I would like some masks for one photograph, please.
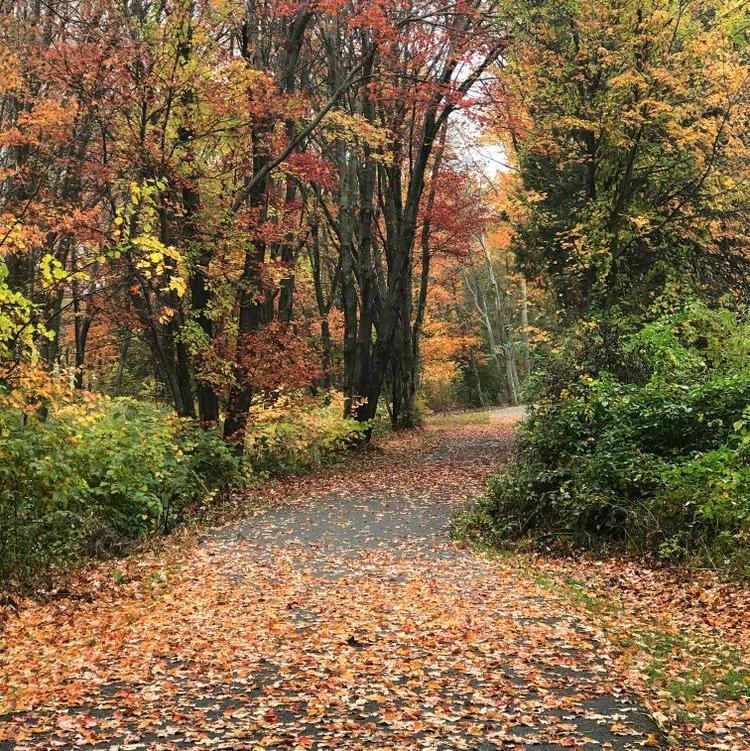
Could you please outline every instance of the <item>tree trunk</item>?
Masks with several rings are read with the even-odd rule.
[[[223,433],[225,440],[233,441],[239,453],[243,453],[245,437],[254,390],[245,364],[248,356],[252,354],[249,348],[250,337],[259,331],[272,311],[272,299],[262,287],[261,268],[266,259],[266,244],[259,235],[246,251],[241,282],[235,364],[235,378],[229,394]],[[271,121],[253,130],[252,135],[254,153],[252,175],[247,181],[245,191],[236,197],[232,209],[237,212],[248,201],[250,208],[256,215],[258,224],[262,225],[267,219],[271,167],[273,163],[267,142],[276,124]],[[289,32],[278,69],[279,88],[287,92],[294,91],[297,62],[307,28],[314,14],[305,6],[300,9],[288,25]],[[251,67],[257,67],[253,58],[255,50],[251,48],[253,29],[252,7],[248,5],[244,21],[241,54]],[[292,125],[287,122],[287,134]],[[290,151],[295,147],[290,143]]]
[[[369,145],[365,144],[364,151],[363,165],[359,175],[359,207],[357,238],[360,292],[359,303],[359,319],[352,366],[353,390],[357,403],[353,414],[359,422],[367,420],[370,410],[367,400],[370,390],[370,381],[372,369],[371,359],[376,300],[378,292],[375,270],[373,265],[372,238],[375,211],[374,206],[377,168]],[[363,105],[363,114],[369,123],[375,123],[375,105],[369,98],[365,97]],[[372,70],[372,61],[364,73],[369,75]]]
[[[514,405],[518,403],[519,386],[516,368],[514,351],[512,342],[507,342],[503,345],[506,377],[509,399],[510,403]]]
[[[84,371],[86,347],[89,330],[93,317],[82,310],[81,305],[81,299],[78,293],[77,285],[74,281],[72,289],[73,297],[74,323],[74,341],[75,345],[74,356],[74,376],[73,381],[75,389],[80,390],[84,389]]]
[[[447,122],[442,129],[439,144],[433,160],[430,183],[420,241],[421,245],[421,265],[420,284],[414,321],[411,332],[411,350],[408,365],[404,415],[404,427],[412,427],[417,423],[416,406],[416,395],[419,387],[420,371],[420,344],[428,293],[430,269],[430,254],[431,216],[434,209],[436,190],[445,144],[447,128]]]
[[[418,365],[415,361],[416,350],[412,339],[413,335],[411,316],[412,312],[412,276],[411,267],[409,267],[403,288],[403,292],[400,327],[400,340],[394,346],[395,351],[400,353],[398,373],[400,381],[397,385],[401,398],[401,407],[399,417],[394,425],[399,428],[410,428],[415,426],[416,422],[415,405],[417,369]]]
[[[524,377],[528,378],[531,372],[530,359],[530,334],[529,329],[528,306],[527,289],[526,280],[523,276],[521,279],[521,325],[522,329]]]
[[[132,337],[132,333],[128,333],[125,338],[122,344],[118,361],[118,365],[113,385],[113,390],[115,395],[120,395],[123,374],[127,360],[127,356]]]
[[[471,360],[471,366],[473,374],[475,379],[476,385],[479,404],[480,407],[485,407],[486,403],[483,395],[480,375],[476,360],[472,355]]]
[[[254,391],[246,366],[247,358],[253,353],[249,348],[250,337],[259,331],[263,323],[264,303],[261,275],[261,268],[266,258],[266,243],[258,236],[254,243],[246,249],[241,284],[235,364],[235,379],[230,389],[223,432],[224,439],[235,443],[238,453],[243,453],[246,429]],[[250,206],[257,213],[259,225],[266,219],[268,176],[254,184],[249,197]],[[264,142],[267,132],[257,129],[252,132],[255,152],[253,170],[254,175],[262,172],[268,159],[267,147]]]
[[[193,259],[188,281],[192,314],[205,339],[205,347],[211,347],[213,340],[213,323],[209,314],[211,295],[207,275],[212,253],[201,239],[198,225],[201,200],[198,182],[199,176],[197,172],[189,177],[181,191],[183,214],[180,229],[183,242]],[[203,427],[214,426],[219,420],[219,402],[213,386],[204,378],[195,376],[199,418]],[[193,159],[193,144],[195,136],[191,115],[191,109],[195,102],[195,94],[191,86],[180,94],[180,102],[185,111],[185,121],[178,131],[178,138],[181,145]],[[183,36],[179,50],[179,62],[181,66],[188,65],[193,55],[193,33],[192,24],[193,0],[186,0]],[[178,350],[180,390],[183,394],[191,388],[189,358],[184,346],[180,344]],[[190,396],[190,409],[194,411],[192,390]]]

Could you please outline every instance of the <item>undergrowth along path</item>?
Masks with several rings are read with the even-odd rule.
[[[29,607],[7,624],[0,663],[3,707],[0,728],[1,749],[246,749],[453,749],[620,750],[661,746],[662,734],[631,691],[616,646],[563,595],[546,586],[522,558],[493,559],[457,548],[447,535],[450,519],[466,501],[480,492],[489,473],[507,458],[513,439],[514,415],[447,418],[426,431],[395,436],[342,469],[269,483],[263,491],[268,507],[261,513],[208,531],[190,546],[130,561],[116,581],[98,581],[91,597],[63,598]]]

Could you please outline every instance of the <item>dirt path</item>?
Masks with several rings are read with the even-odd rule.
[[[1,749],[286,749],[453,749],[622,750],[657,745],[656,726],[617,685],[612,649],[596,640],[595,631],[513,561],[492,561],[456,548],[445,533],[457,506],[479,491],[489,471],[504,459],[512,439],[512,418],[500,416],[491,425],[458,427],[394,440],[351,468],[269,488],[270,497],[296,492],[298,499],[208,533],[191,548],[133,562],[116,583],[101,581],[96,598],[64,599],[26,610],[6,631],[2,663],[6,713],[0,720]]]

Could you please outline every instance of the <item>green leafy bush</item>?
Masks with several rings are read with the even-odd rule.
[[[251,411],[251,421],[246,442],[247,459],[254,473],[269,474],[284,474],[317,468],[341,455],[355,444],[362,441],[368,426],[353,419],[342,419],[343,407],[343,394],[331,391],[322,401],[305,401],[301,403],[293,396],[281,396],[270,404],[256,404]]]
[[[317,401],[280,397],[271,405],[254,407],[244,458],[215,431],[201,429],[194,422],[177,418],[171,411],[131,398],[110,398],[78,393],[41,375],[31,375],[22,386],[0,396],[0,590],[34,584],[43,573],[77,565],[87,558],[119,554],[134,542],[153,534],[170,530],[179,520],[188,504],[205,500],[245,479],[318,467],[362,439],[367,426],[341,418],[344,397],[334,392]]]
[[[124,544],[172,526],[187,503],[239,481],[241,474],[240,462],[217,434],[201,430],[153,405],[130,399],[99,398],[50,400],[56,406],[48,411],[35,396],[33,400],[1,398],[0,408],[0,585],[14,587],[51,567],[74,564],[87,557],[117,552]]]
[[[726,310],[710,310],[695,302],[679,312],[666,315],[619,340],[620,362],[628,367],[616,374],[602,370],[594,375],[579,372],[566,388],[550,388],[549,373],[528,421],[519,432],[518,461],[492,480],[486,497],[473,511],[466,528],[494,541],[531,535],[582,545],[652,552],[666,558],[693,558],[750,573],[747,541],[750,530],[750,365],[747,355],[750,327],[747,320]],[[624,371],[633,377],[628,383]]]

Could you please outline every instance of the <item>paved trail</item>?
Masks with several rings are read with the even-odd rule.
[[[492,561],[456,548],[445,533],[458,504],[478,490],[487,472],[505,458],[511,441],[510,416],[500,414],[491,426],[454,428],[418,440],[398,439],[354,468],[301,483],[298,499],[207,534],[181,556],[149,558],[117,588],[107,587],[92,601],[60,601],[25,612],[6,632],[6,703],[14,708],[0,719],[1,749],[267,749],[453,749],[623,750],[655,745],[655,724],[617,686],[610,647],[596,642],[593,628],[569,613],[564,600],[539,587],[516,563]]]

